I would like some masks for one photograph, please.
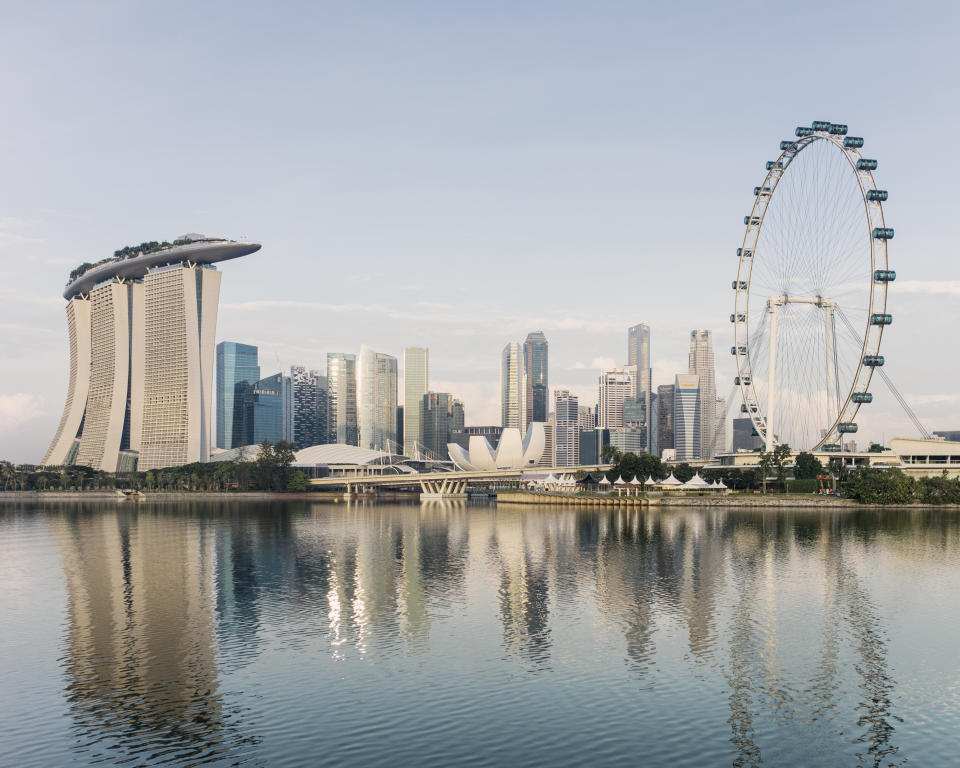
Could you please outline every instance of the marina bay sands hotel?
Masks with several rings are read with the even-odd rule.
[[[70,348],[70,378],[64,411],[53,441],[43,459],[43,465],[83,465],[108,472],[152,469],[207,460],[211,449],[216,326],[221,274],[213,264],[259,251],[257,243],[185,235],[172,243],[149,243],[117,252],[113,258],[76,270],[64,292]]]

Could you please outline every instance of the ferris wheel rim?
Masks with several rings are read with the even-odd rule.
[[[734,326],[734,345],[732,349],[737,369],[737,380],[745,410],[757,434],[767,441],[767,418],[762,408],[753,370],[749,329],[753,266],[757,257],[759,239],[769,206],[778,186],[792,163],[801,152],[819,142],[826,142],[841,152],[849,164],[857,181],[863,205],[870,248],[870,276],[869,303],[859,356],[853,376],[831,423],[826,424],[822,436],[808,450],[818,450],[839,434],[838,427],[845,422],[852,423],[862,403],[853,400],[857,391],[868,392],[875,366],[864,363],[870,354],[878,357],[884,326],[871,323],[876,314],[886,314],[888,281],[875,279],[878,270],[888,271],[888,239],[874,237],[877,227],[886,230],[882,202],[878,195],[870,200],[868,191],[879,191],[873,176],[873,167],[861,168],[858,162],[864,159],[858,146],[846,146],[845,133],[838,135],[828,129],[817,131],[812,130],[783,147],[777,159],[767,164],[767,173],[760,187],[756,188],[753,207],[745,222],[745,233],[738,253],[739,259],[735,288],[734,311],[731,320]],[[777,439],[775,424],[772,439]]]

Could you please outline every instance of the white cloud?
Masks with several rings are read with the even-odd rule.
[[[895,283],[893,289],[898,293],[949,295],[960,296],[960,280],[932,281],[907,280]]]
[[[0,432],[12,431],[43,414],[40,400],[36,395],[29,393],[16,393],[12,394],[0,394]]]

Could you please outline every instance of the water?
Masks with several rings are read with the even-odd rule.
[[[0,764],[12,766],[109,765],[405,765],[940,766],[960,764],[960,527],[957,512],[768,513],[700,510],[594,511],[441,504],[429,506],[170,502],[165,504],[0,505]]]

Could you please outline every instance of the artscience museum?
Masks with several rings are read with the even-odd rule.
[[[450,458],[458,468],[464,471],[504,470],[519,469],[535,466],[541,460],[546,444],[546,435],[543,422],[533,422],[528,425],[526,435],[521,438],[520,430],[515,428],[504,428],[496,449],[492,447],[486,437],[474,435],[470,437],[467,451],[455,442],[447,445]]]

